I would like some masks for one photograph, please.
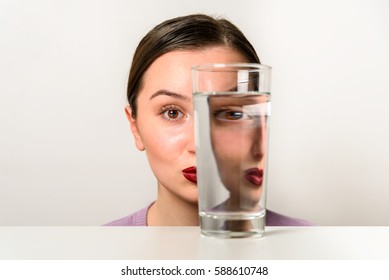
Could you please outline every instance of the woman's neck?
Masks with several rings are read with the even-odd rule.
[[[196,226],[199,224],[198,215],[198,208],[197,203],[193,203],[189,201],[186,201],[171,192],[163,186],[158,185],[158,197],[154,204],[150,207],[147,216],[147,221],[149,226]]]

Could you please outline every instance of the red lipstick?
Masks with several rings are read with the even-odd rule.
[[[252,168],[245,170],[244,176],[248,181],[256,186],[261,186],[263,181],[263,170],[258,168]]]
[[[187,168],[183,170],[182,169],[183,176],[189,181],[196,184],[197,182],[197,175],[196,166],[192,166]]]

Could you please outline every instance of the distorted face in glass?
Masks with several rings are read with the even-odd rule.
[[[257,210],[262,192],[262,186],[264,181],[267,137],[267,126],[269,95],[239,94],[227,94],[225,95],[216,95],[209,97],[211,140],[213,150],[221,180],[224,185],[229,192],[230,196],[226,203],[225,208],[231,210]]]

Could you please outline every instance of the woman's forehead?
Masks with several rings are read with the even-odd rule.
[[[188,67],[188,71],[191,70],[191,67],[199,64],[220,63],[235,63],[246,62],[245,56],[239,52],[233,49],[223,46],[211,46],[209,47],[191,50],[177,50],[166,53],[156,59],[151,65],[148,70],[159,66],[175,68],[173,67],[181,66]]]
[[[245,60],[244,56],[232,49],[222,46],[216,46],[212,47],[193,50],[179,50],[169,52],[161,56],[154,61],[144,75],[142,91],[141,89],[140,94],[147,92],[146,93],[151,96],[155,92],[162,89],[181,93],[186,95],[191,94],[192,88],[192,75],[191,68],[196,65],[200,64],[219,63],[235,63],[244,62]]]

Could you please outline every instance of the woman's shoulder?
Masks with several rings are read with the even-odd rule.
[[[138,211],[120,219],[110,222],[104,225],[105,226],[147,226],[147,213],[150,206],[149,204],[147,207],[145,207]]]
[[[266,226],[314,226],[314,224],[308,221],[302,219],[290,217],[286,216],[270,210],[266,210]]]

